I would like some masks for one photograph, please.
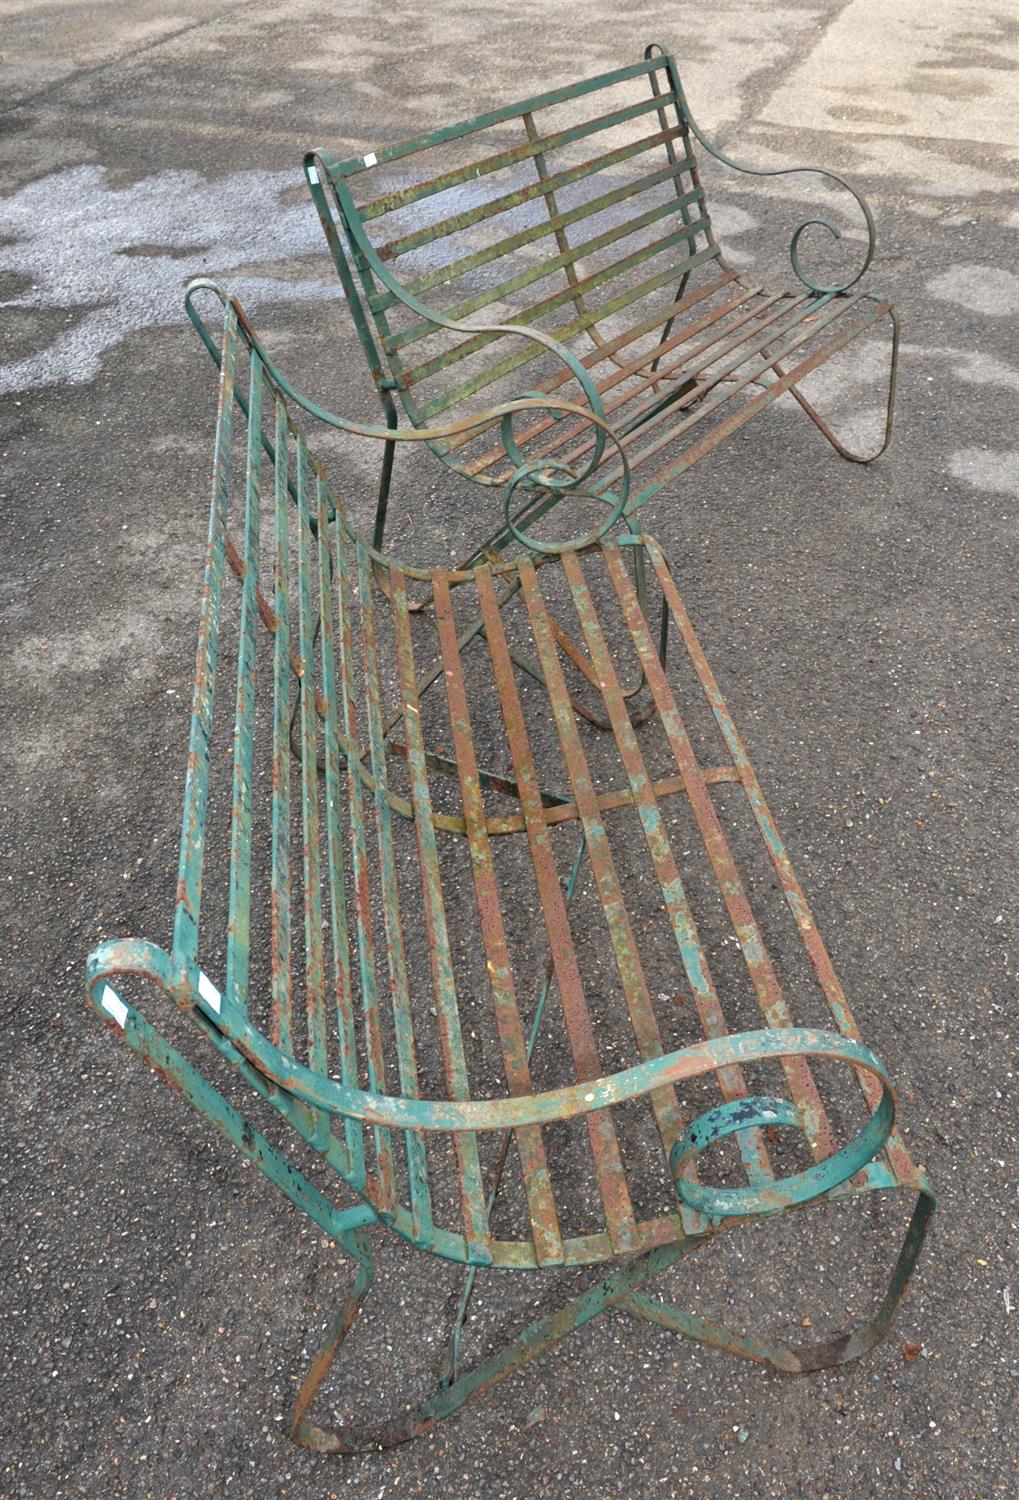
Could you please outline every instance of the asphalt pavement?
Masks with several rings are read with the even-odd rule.
[[[703,1496],[988,1500],[1016,1496],[1019,1270],[1017,1105],[1017,553],[1019,338],[1019,26],[1009,7],[899,0],[815,0],[774,8],[726,0],[711,6],[497,3],[442,6],[115,0],[103,6],[11,0],[0,18],[0,519],[3,1038],[0,1073],[0,1496],[7,1500],[423,1495],[448,1500]],[[84,956],[103,937],[169,938],[214,415],[213,374],[181,308],[184,282],[205,273],[237,289],[280,356],[338,410],[367,417],[375,411],[299,168],[311,144],[352,154],[639,57],[650,39],[671,46],[701,124],[729,151],[757,167],[813,161],[849,175],[866,191],[880,226],[871,284],[892,296],[904,315],[896,439],[869,470],[841,462],[794,406],[761,419],[653,505],[647,527],[662,539],[869,1041],[900,1085],[905,1134],[941,1199],[935,1229],[898,1326],[875,1352],[838,1372],[797,1378],[768,1373],[611,1313],[411,1446],[352,1460],[313,1458],[288,1443],[285,1418],[298,1376],[353,1268],[97,1024],[82,995]],[[801,1327],[809,1269],[839,1314],[876,1296],[900,1215],[869,1236],[806,1241],[802,1215],[699,1261],[674,1287],[760,1315],[779,1334]],[[457,1280],[453,1270],[382,1241],[382,1316],[352,1352],[349,1398],[369,1402],[424,1381]],[[718,224],[741,265],[778,267],[807,199],[796,178],[764,184],[716,169],[707,178]],[[471,498],[419,452],[398,458],[394,506],[442,544],[472,520]],[[574,1286],[568,1275],[555,1287],[509,1278],[483,1285],[470,1339],[477,1350]],[[847,432],[876,420],[881,380],[865,359],[826,391]],[[353,506],[370,496],[378,454],[350,454],[347,486]]]

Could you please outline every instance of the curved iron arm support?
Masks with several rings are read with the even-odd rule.
[[[522,543],[536,552],[555,554],[589,545],[605,534],[623,514],[630,491],[630,467],[621,439],[606,421],[599,398],[586,371],[567,350],[561,350],[571,367],[576,366],[594,395],[598,411],[539,392],[531,392],[451,423],[425,428],[396,428],[362,423],[336,415],[298,392],[272,361],[239,301],[213,280],[205,277],[192,280],[185,290],[186,313],[217,365],[221,357],[215,338],[194,306],[195,295],[207,291],[215,295],[224,307],[231,307],[250,347],[258,353],[270,381],[280,393],[323,424],[338,430],[391,444],[434,441],[486,428],[501,418],[501,434],[506,450],[518,467],[508,483],[505,502],[507,509],[514,490],[525,481],[537,488],[554,492],[561,498],[568,494],[597,501],[610,508],[597,525],[581,536],[554,543],[538,542],[517,528],[513,532]],[[519,413],[537,411],[579,416],[595,426],[597,434],[591,457],[579,474],[561,464],[527,458],[519,451],[512,433],[512,422]],[[616,445],[623,467],[618,493],[592,495],[582,487],[596,469],[607,438]],[[562,348],[546,335],[514,325],[492,325],[502,332],[524,334],[552,348]],[[374,549],[369,549],[374,559],[387,566],[392,560]]]
[[[649,61],[656,53],[665,59],[681,116],[699,143],[710,155],[723,164],[746,175],[762,177],[807,173],[814,174],[825,178],[850,194],[861,210],[867,227],[867,250],[862,264],[853,276],[844,282],[825,286],[819,285],[803,272],[799,258],[799,246],[802,235],[810,227],[817,226],[826,230],[836,239],[842,239],[842,232],[826,218],[812,217],[797,226],[791,238],[789,249],[792,268],[799,281],[816,295],[832,295],[846,292],[860,281],[872,262],[876,246],[876,224],[869,206],[860,192],[841,176],[824,168],[800,165],[783,168],[755,169],[736,162],[713,144],[704,134],[692,115],[677,71],[671,56],[661,44],[651,43],[645,49],[644,58]]]
[[[798,1027],[760,1029],[706,1040],[597,1078],[527,1096],[485,1100],[426,1100],[375,1093],[340,1083],[284,1055],[227,996],[221,996],[213,1010],[192,981],[185,965],[177,979],[177,991],[264,1079],[309,1106],[335,1116],[400,1130],[487,1132],[509,1130],[532,1124],[546,1125],[615,1106],[659,1088],[717,1071],[720,1067],[801,1056],[837,1061],[876,1078],[883,1090],[879,1124],[868,1138],[871,1158],[883,1148],[894,1123],[894,1098],[887,1072],[878,1057],[862,1043],[835,1031]],[[833,1186],[827,1181],[819,1192]]]

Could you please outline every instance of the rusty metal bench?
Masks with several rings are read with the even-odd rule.
[[[858,1028],[659,545],[624,524],[613,536],[454,571],[408,567],[366,544],[348,521],[294,416],[301,407],[332,426],[347,426],[300,397],[273,366],[236,302],[205,281],[189,288],[188,310],[221,371],[214,476],[172,945],[116,938],[88,958],[87,994],[98,1015],[357,1262],[357,1277],[299,1391],[292,1425],[297,1442],[342,1454],[409,1439],[610,1306],[789,1373],[837,1365],[869,1349],[891,1325],[920,1250],[935,1200],[897,1132],[889,1077]],[[654,1278],[723,1231],[808,1204],[890,1189],[916,1193],[916,1205],[888,1288],[870,1322],[809,1349],[733,1332],[647,1294]],[[329,1430],[311,1420],[310,1406],[374,1279],[370,1225],[469,1269],[438,1387],[421,1404],[383,1419]],[[600,1266],[600,1279],[464,1373],[458,1340],[478,1268],[540,1272]],[[278,1130],[255,1124],[146,1015],[154,990],[180,1006],[218,1067],[225,1063]],[[203,323],[194,300],[215,292],[224,304],[222,336]],[[341,1207],[321,1172],[350,1190]],[[680,640],[666,668],[666,625]],[[581,644],[564,645],[563,616]],[[518,669],[529,652],[541,670]]]
[[[883,451],[891,437],[899,327],[890,302],[858,288],[876,247],[874,219],[862,195],[835,174],[805,167],[765,170],[742,167],[709,143],[691,115],[674,60],[653,43],[642,62],[342,161],[321,148],[306,156],[306,176],[390,429],[400,423],[396,403],[438,456],[459,475],[506,492],[520,527],[532,526],[565,493],[605,503],[621,490],[627,512],[638,508],[788,391],[843,457],[866,463]],[[698,169],[695,144],[728,166],[760,178],[817,171],[827,184],[848,192],[862,214],[867,246],[848,276],[813,280],[800,263],[801,236],[813,226],[842,237],[831,221],[813,216],[795,230],[790,247],[796,290],[769,290],[730,265],[717,241]],[[838,439],[802,388],[813,372],[887,317],[893,327],[884,436],[869,458],[851,451]],[[449,434],[429,429],[521,393],[524,385],[578,405],[580,412],[540,411],[507,442],[495,418]],[[388,444],[382,468],[374,544],[382,544],[393,451]],[[496,527],[486,544],[501,547],[510,533]]]

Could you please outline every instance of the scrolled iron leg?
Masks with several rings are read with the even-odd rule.
[[[399,1445],[422,1434],[435,1423],[455,1413],[469,1400],[526,1366],[558,1342],[665,1271],[700,1241],[682,1240],[654,1249],[625,1263],[556,1310],[532,1322],[494,1354],[452,1381],[440,1382],[426,1399],[411,1410],[373,1424],[355,1424],[328,1430],[308,1421],[305,1416],[358,1314],[375,1272],[366,1244],[356,1250],[344,1244],[359,1260],[359,1275],[353,1291],[337,1312],[326,1338],[303,1381],[295,1404],[292,1434],[296,1443],[319,1453],[346,1455]]]
[[[620,1308],[641,1319],[723,1351],[792,1374],[803,1374],[833,1368],[851,1361],[868,1352],[882,1340],[896,1318],[927,1235],[936,1200],[925,1182],[918,1192],[916,1204],[887,1289],[874,1316],[852,1332],[820,1344],[799,1346],[763,1342],[750,1336],[744,1336],[651,1297],[636,1292],[620,1302]]]
[[[894,423],[894,409],[901,324],[898,312],[893,306],[887,311],[892,324],[892,346],[883,438],[880,445],[874,453],[867,455],[855,453],[843,444],[809,401],[795,385],[789,387],[789,392],[837,452],[848,461],[860,464],[871,464],[886,451],[891,441]],[[776,361],[771,367],[780,378],[787,372]]]

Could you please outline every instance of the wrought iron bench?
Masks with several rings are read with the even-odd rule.
[[[340,1454],[409,1439],[610,1306],[785,1372],[813,1371],[857,1357],[885,1334],[905,1293],[935,1200],[897,1131],[889,1076],[860,1033],[659,545],[625,525],[613,536],[454,571],[404,566],[358,536],[295,420],[297,409],[344,428],[295,392],[275,368],[236,302],[203,281],[188,289],[188,311],[221,370],[215,461],[172,943],[109,940],[88,958],[87,994],[98,1015],[357,1262],[357,1276],[299,1390],[292,1431],[302,1445]],[[870,1322],[810,1349],[737,1334],[647,1294],[650,1282],[722,1231],[807,1204],[890,1188],[918,1195],[889,1287]],[[438,1387],[423,1403],[388,1418],[326,1431],[309,1408],[374,1280],[369,1227],[383,1224],[414,1247],[470,1268]],[[477,1269],[542,1272],[599,1266],[599,1279],[469,1371],[460,1370],[459,1335]],[[210,1049],[203,1073],[145,1014],[153,988],[180,1007]],[[252,1092],[250,1105],[291,1128],[257,1128],[205,1074],[225,1063]],[[222,337],[204,324],[193,299],[213,292],[223,300]],[[566,648],[556,619],[568,613],[583,645]],[[667,626],[680,642],[666,665]],[[764,907],[781,940],[765,939]],[[340,1207],[331,1172],[350,1190]],[[517,670],[528,651],[541,671]]]
[[[641,62],[352,158],[338,159],[322,148],[307,153],[306,176],[390,429],[398,427],[397,397],[410,426],[428,436],[430,426],[521,394],[522,382],[581,407],[579,414],[539,411],[507,448],[497,420],[429,436],[429,446],[451,469],[483,485],[513,488],[518,524],[529,526],[564,493],[602,501],[622,486],[627,511],[635,510],[788,391],[842,456],[867,463],[886,448],[892,430],[899,324],[893,305],[858,288],[875,252],[875,221],[861,194],[832,172],[819,172],[826,183],[849,193],[862,213],[867,242],[860,261],[842,279],[813,280],[800,265],[800,237],[813,226],[842,237],[831,221],[813,216],[795,230],[789,251],[798,289],[770,291],[728,263],[715,235],[698,169],[695,144],[728,166],[760,178],[817,171],[806,166],[761,171],[740,166],[709,143],[691,115],[673,57],[652,43]],[[851,451],[839,440],[801,387],[813,371],[887,317],[893,327],[884,436],[869,458]],[[373,543],[382,544],[393,451],[386,445]],[[502,527],[487,540],[500,547],[508,534]]]

